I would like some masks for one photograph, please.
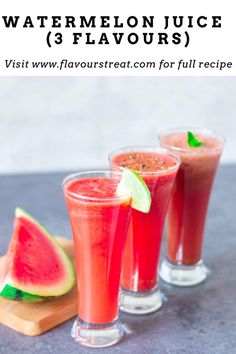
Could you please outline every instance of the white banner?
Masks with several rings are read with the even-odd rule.
[[[1,4],[0,21],[0,75],[51,75],[55,76],[82,75],[152,75],[208,75],[231,76],[236,74],[235,26],[236,26],[234,6],[233,2],[211,0],[187,1],[144,2],[130,1],[117,2],[99,1],[74,2],[70,1],[45,1],[35,2],[34,1],[9,1]]]

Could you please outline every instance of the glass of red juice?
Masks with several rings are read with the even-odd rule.
[[[123,337],[123,330],[118,321],[118,301],[121,267],[121,262],[131,211],[131,194],[116,196],[116,189],[121,177],[121,173],[106,171],[94,172],[83,172],[67,176],[63,181],[63,187],[73,235],[74,242],[78,292],[78,315],[71,332],[73,338],[84,345],[92,347],[105,347],[113,345]]]
[[[158,285],[157,268],[158,266],[163,229],[168,203],[180,161],[179,157],[165,149],[150,147],[129,147],[117,150],[109,155],[110,166],[113,171],[121,170],[127,168],[134,170],[139,173],[150,190],[152,202],[150,211],[146,214],[133,209],[131,215],[122,263],[120,304],[120,309],[125,312],[133,314],[145,314],[153,312],[159,309],[162,304],[162,297]]]
[[[179,286],[192,286],[202,282],[207,278],[208,271],[202,260],[202,248],[205,224],[208,206],[213,183],[223,148],[224,143],[224,139],[220,136],[207,129],[175,129],[164,132],[159,137],[161,146],[166,148],[170,151],[178,154],[181,159],[181,164],[175,182],[170,202],[168,213],[167,256],[160,267],[160,275],[163,280],[168,283]],[[196,147],[189,147],[187,137],[188,131],[191,131],[194,135],[203,145]]]

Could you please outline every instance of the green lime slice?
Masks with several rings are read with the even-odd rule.
[[[151,203],[151,197],[150,192],[147,186],[144,181],[138,173],[132,170],[125,168],[122,173],[122,177],[117,187],[117,188],[116,192],[118,196],[121,196],[127,193],[131,193],[132,195],[131,207],[141,212],[147,213],[150,211]]]

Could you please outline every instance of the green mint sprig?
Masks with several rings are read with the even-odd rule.
[[[191,147],[199,147],[203,145],[204,143],[200,141],[196,138],[192,132],[188,131],[188,145]]]

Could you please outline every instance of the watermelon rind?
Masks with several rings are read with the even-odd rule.
[[[7,284],[6,283],[0,294],[2,297],[13,300],[17,300],[25,302],[41,302],[50,299],[50,297],[44,297],[28,293],[15,288]]]
[[[15,212],[16,218],[25,218],[36,226],[50,241],[53,245],[64,267],[64,275],[60,281],[55,284],[49,285],[44,285],[24,284],[18,281],[15,277],[13,278],[11,274],[8,274],[0,286],[0,295],[9,299],[15,299],[25,301],[25,302],[42,301],[46,299],[65,294],[70,291],[73,287],[75,283],[75,277],[74,268],[72,263],[70,259],[66,253],[56,240],[53,235],[49,233],[49,231],[28,213],[24,210],[20,208],[16,208]]]

